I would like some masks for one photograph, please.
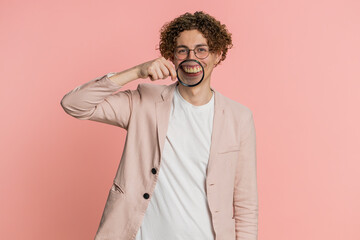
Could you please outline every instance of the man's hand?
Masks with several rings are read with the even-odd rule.
[[[155,59],[141,64],[137,66],[138,70],[138,74],[139,78],[143,78],[144,79],[148,77],[153,81],[159,80],[161,79],[165,79],[171,75],[171,79],[174,81],[176,80],[177,76],[175,68],[170,61],[166,60],[164,57],[160,57]]]

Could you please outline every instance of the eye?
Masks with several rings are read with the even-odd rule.
[[[179,48],[176,50],[176,54],[178,54],[182,55],[187,54],[187,49],[183,48]]]
[[[206,52],[208,50],[205,48],[198,48],[197,51],[200,52]]]

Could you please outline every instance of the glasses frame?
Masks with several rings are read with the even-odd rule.
[[[193,51],[195,56],[199,59],[205,59],[209,56],[211,51],[210,50],[208,45],[200,45],[202,46],[198,46],[193,49],[190,49],[184,46],[181,46],[175,47],[174,52],[174,57],[179,60],[184,60],[188,58],[191,50],[192,51]],[[208,49],[208,53],[206,57],[202,58],[198,57],[195,50],[201,47],[207,47]],[[185,48],[187,50],[187,54],[185,58],[178,58],[176,54],[176,49],[178,49],[179,48]]]

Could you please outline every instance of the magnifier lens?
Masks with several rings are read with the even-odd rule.
[[[177,72],[177,77],[181,84],[185,86],[192,87],[198,85],[203,80],[204,76],[204,69],[200,62],[196,60],[192,59],[188,59],[181,62],[178,67]]]

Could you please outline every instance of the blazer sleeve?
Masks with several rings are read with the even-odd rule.
[[[114,95],[114,93],[122,87],[109,79],[107,74],[103,76],[96,78],[77,87],[65,94],[60,103],[65,112],[71,116],[79,119],[96,121],[120,127],[127,130],[133,107],[133,102],[135,98],[139,96],[139,87],[135,90],[130,90],[120,91]]]
[[[234,191],[234,212],[236,235],[236,240],[257,240],[258,232],[258,203],[257,180],[256,146],[256,136],[253,115],[250,109],[250,112],[243,125],[240,146],[240,157],[236,167],[236,173]]]

